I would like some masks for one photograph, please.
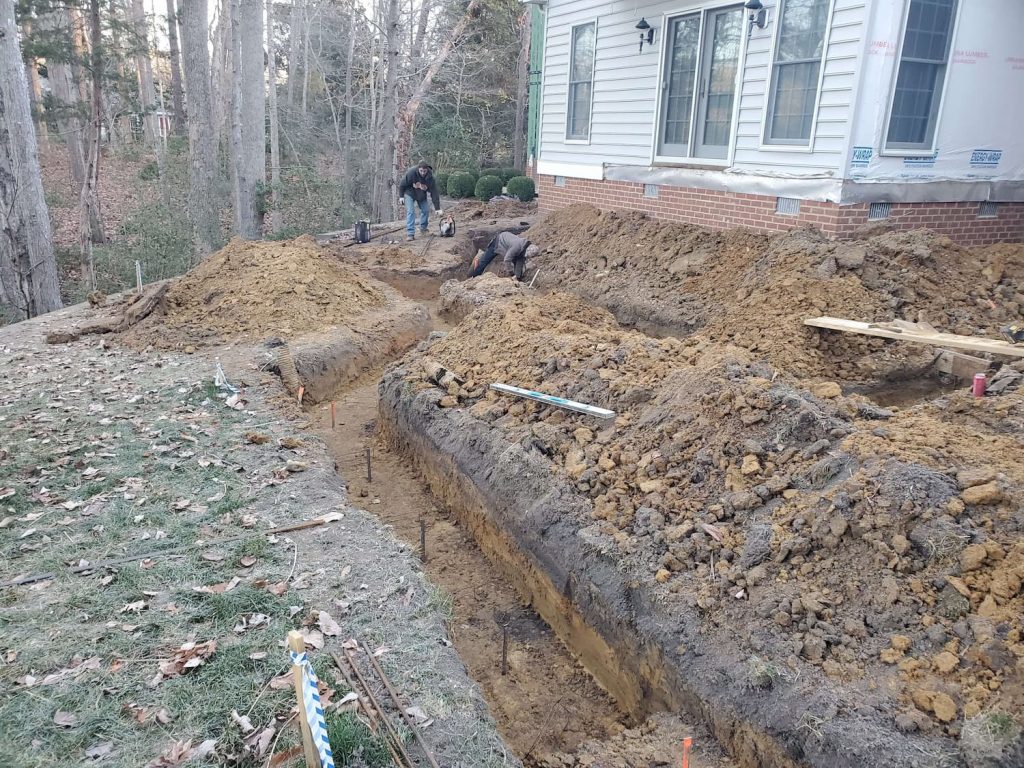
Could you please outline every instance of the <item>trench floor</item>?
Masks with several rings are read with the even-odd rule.
[[[407,460],[389,450],[377,436],[378,386],[384,367],[367,372],[335,394],[335,425],[331,424],[330,403],[322,403],[308,413],[335,458],[338,472],[345,479],[352,502],[376,514],[400,539],[419,552],[422,528],[426,543],[425,572],[450,600],[450,637],[471,677],[479,684],[503,738],[528,768],[591,766],[595,768],[624,768],[677,765],[683,737],[703,735],[688,764],[694,768],[730,768],[718,747],[704,732],[665,712],[641,724],[632,723],[541,618],[523,600],[481,550],[473,538],[435,498]],[[449,325],[437,313],[437,298],[416,297],[429,309],[434,330],[446,330]],[[371,451],[371,480],[366,477],[366,449]],[[507,636],[507,651],[503,665],[503,634]]]

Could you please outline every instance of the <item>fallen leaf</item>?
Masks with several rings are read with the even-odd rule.
[[[120,611],[120,613],[139,613],[147,606],[144,600],[137,601],[125,604]]]
[[[149,684],[150,687],[156,687],[164,680],[180,676],[188,670],[201,666],[216,651],[217,645],[216,639],[201,643],[189,642],[185,643],[176,650],[173,658],[168,660],[161,660],[158,665],[158,671]]]
[[[76,714],[60,710],[57,710],[53,717],[53,722],[60,727],[71,728],[76,726],[78,722]]]
[[[715,526],[706,523],[702,523],[701,526],[704,531],[718,542],[723,542],[723,533],[721,529]]]
[[[100,584],[102,586],[107,586],[114,582],[115,576],[111,574],[106,576],[101,579]]]
[[[287,460],[285,467],[285,470],[290,473],[298,473],[306,471],[309,467],[308,463],[294,460]]]
[[[20,539],[24,539],[34,534],[38,530],[34,528],[29,528],[24,531],[18,538]]]
[[[14,517],[10,516],[5,516],[0,522],[0,529],[7,528],[15,519]]]
[[[251,432],[246,432],[244,436],[247,443],[258,445],[267,444],[270,440],[270,436],[262,433],[255,432],[249,431]]]
[[[294,677],[291,672],[287,672],[271,679],[269,683],[269,688],[273,690],[287,690],[294,687]]]
[[[302,611],[302,607],[293,605],[289,607],[289,618],[293,618],[297,614]]]
[[[0,489],[0,500],[12,497],[16,492],[14,488],[6,487]]]
[[[255,730],[255,727],[253,726],[249,717],[241,715],[235,710],[231,710],[231,719],[238,725],[243,734],[247,734]]]
[[[144,558],[140,563],[140,568],[144,570],[148,570],[153,568],[156,564],[155,560],[151,558]]]
[[[341,628],[335,620],[325,611],[320,611],[318,617],[318,626],[325,636],[330,637],[336,637],[342,634]]]
[[[248,735],[244,741],[246,749],[252,756],[258,760],[263,758],[268,751],[276,733],[276,728],[272,725]]]
[[[421,727],[426,727],[434,721],[426,715],[421,708],[417,706],[413,706],[405,709],[406,714],[413,718],[415,724]]]
[[[287,592],[288,588],[287,582],[281,581],[267,586],[267,590],[278,597],[283,596]]]
[[[232,590],[242,581],[237,577],[233,577],[231,581],[213,585],[193,587],[193,591],[201,593],[216,594],[223,594]]]
[[[172,508],[179,511],[186,509],[193,503],[191,499],[179,499],[172,504]]]
[[[297,746],[285,751],[276,753],[269,763],[269,768],[279,768],[286,765],[303,753],[303,746]]]
[[[90,759],[95,760],[101,760],[111,755],[113,751],[113,742],[104,742],[95,745],[85,750],[85,756]]]
[[[154,717],[156,721],[162,724],[166,725],[173,721],[173,716],[164,708],[159,709]]]
[[[223,561],[225,556],[221,553],[212,551],[206,551],[208,552],[203,552],[201,556],[204,560],[212,562],[219,562]]]
[[[306,645],[318,650],[324,648],[324,635],[320,630],[303,628],[300,631],[305,641]]]
[[[241,527],[248,528],[254,527],[258,523],[257,518],[253,515],[243,515],[240,522]]]
[[[252,567],[257,561],[257,557],[250,555],[246,555],[241,558],[239,562],[242,567],[247,568]]]
[[[350,565],[347,565],[341,570],[340,577],[343,581],[350,574],[352,569]]]
[[[373,652],[373,656],[377,659],[389,651],[393,650],[386,646],[381,646]]]
[[[359,650],[359,645],[357,641],[353,638],[348,640],[343,643],[343,647],[347,650]]]
[[[268,653],[267,652],[255,652],[251,654],[247,657],[251,660],[257,660],[255,661],[262,660],[268,657]]]

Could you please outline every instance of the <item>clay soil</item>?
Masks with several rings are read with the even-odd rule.
[[[287,339],[334,326],[356,331],[379,315],[399,313],[408,302],[396,291],[359,270],[326,257],[310,237],[301,237],[292,241],[266,242],[233,241],[171,285],[161,309],[123,335],[123,340],[135,346],[191,351],[200,346],[277,336]]]
[[[942,331],[972,335],[996,336],[999,326],[1019,319],[1024,308],[1024,247],[1007,245],[970,250],[925,230],[866,233],[863,239],[838,243],[811,229],[795,229],[775,236],[739,229],[718,232],[695,226],[656,221],[639,212],[603,212],[584,204],[556,212],[531,228],[526,236],[546,249],[533,267],[542,268],[538,286],[569,291],[611,311],[621,323],[661,335],[686,336],[697,332],[717,344],[737,345],[790,374],[854,381],[871,381],[927,366],[930,352],[910,345],[893,346],[877,339],[819,332],[803,326],[803,319],[824,314],[870,322],[897,319],[928,322]]]

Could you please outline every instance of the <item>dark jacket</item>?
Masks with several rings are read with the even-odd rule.
[[[441,208],[436,182],[433,176],[432,168],[428,167],[426,177],[420,177],[418,167],[412,167],[405,175],[399,185],[398,191],[400,198],[410,194],[416,202],[424,201],[429,193],[436,211]],[[417,182],[426,186],[426,189],[420,189],[413,186]]]

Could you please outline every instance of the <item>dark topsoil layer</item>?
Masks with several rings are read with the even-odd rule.
[[[1024,746],[1014,719],[1024,701],[1022,490],[1024,486],[1024,397],[1013,393],[976,402],[959,392],[908,410],[882,410],[860,396],[844,397],[836,383],[805,384],[752,359],[747,350],[698,338],[657,340],[620,328],[608,313],[568,296],[557,294],[488,304],[420,351],[466,378],[443,391],[427,383],[416,353],[387,375],[381,385],[381,416],[389,431],[442,486],[460,485],[467,502],[512,536],[533,567],[615,651],[595,673],[633,709],[667,707],[701,714],[743,765],[886,766],[1017,766]],[[615,425],[486,392],[492,381],[505,381],[616,410]]]

